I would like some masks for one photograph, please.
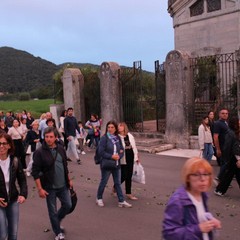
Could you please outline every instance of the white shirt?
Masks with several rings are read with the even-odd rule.
[[[4,176],[6,188],[8,193],[9,193],[9,189],[10,173],[10,159],[9,157],[5,160],[1,160],[0,158],[0,166]]]
[[[9,127],[8,135],[10,135],[13,140],[17,140],[22,139],[22,133],[23,135],[22,130],[22,128],[21,127],[15,128],[16,127],[11,127],[10,129]]]
[[[203,201],[198,201],[191,193],[187,192],[188,195],[191,200],[196,208],[198,220],[200,224],[201,223],[207,221],[206,216],[206,211],[204,206]],[[209,238],[208,233],[202,233],[203,237],[203,240],[209,240]]]

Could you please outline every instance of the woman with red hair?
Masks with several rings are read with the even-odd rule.
[[[182,171],[183,186],[176,190],[174,194],[171,197],[167,205],[164,216],[163,225],[163,236],[165,240],[184,240],[188,239],[195,240],[210,240],[214,239],[214,230],[221,228],[221,222],[212,216],[208,209],[207,202],[207,196],[206,192],[211,188],[213,171],[211,166],[206,160],[195,157],[187,160],[184,165]]]

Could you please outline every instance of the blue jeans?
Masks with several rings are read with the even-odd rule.
[[[70,195],[69,189],[66,187],[62,187],[64,188],[56,189],[47,189],[45,190],[49,193],[48,194],[46,198],[47,205],[49,216],[53,231],[57,236],[60,232],[61,234],[60,224],[62,220],[68,213],[72,205]],[[57,210],[57,198],[58,198],[61,204],[61,206],[59,210]]]
[[[209,162],[210,162],[214,153],[214,152],[213,148],[212,143],[204,143],[203,158],[205,159]]]
[[[112,170],[106,170],[101,168],[101,180],[98,188],[97,195],[97,199],[102,199],[104,190],[110,176],[112,173],[114,184],[115,190],[116,190],[119,202],[123,202],[124,200],[124,199],[121,187],[121,179],[120,181],[121,176],[120,172],[120,168],[119,168]]]
[[[0,207],[0,240],[6,240],[4,239],[13,240],[17,240],[18,225],[19,219],[19,202],[18,204],[16,200],[15,202],[9,203],[9,204],[6,208]]]

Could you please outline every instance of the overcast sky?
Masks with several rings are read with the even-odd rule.
[[[2,0],[0,3],[0,47],[6,46],[26,51],[56,64],[67,62],[87,63],[100,64],[105,61],[114,61],[121,65],[132,66],[133,61],[141,60],[143,69],[154,71],[154,60],[164,61],[167,53],[174,48],[172,20],[167,11],[167,0],[89,0],[85,1],[81,0]]]

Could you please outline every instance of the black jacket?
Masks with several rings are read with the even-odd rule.
[[[0,167],[0,197],[5,199],[5,202],[12,202],[16,201],[19,195],[23,196],[27,199],[28,191],[27,186],[26,177],[23,171],[21,164],[17,158],[14,158],[14,156],[10,156],[10,177],[9,190],[9,194],[7,194],[7,191],[5,183],[4,175]],[[19,187],[19,192],[16,184],[16,180],[17,180]]]
[[[34,152],[33,157],[32,177],[33,175],[34,180],[39,179],[40,179],[43,188],[52,188],[54,182],[55,164],[55,160],[53,156],[52,155],[51,151],[47,145],[45,141],[44,140],[41,147]],[[61,155],[63,162],[64,171],[65,175],[66,186],[69,187],[68,174],[67,162],[67,158],[65,150],[61,144],[57,143],[56,142],[57,147],[56,148],[57,152]]]
[[[235,157],[235,155],[239,155],[240,157],[240,142],[239,138],[237,138],[234,132],[230,129],[228,129],[225,135],[225,139],[224,144],[222,151],[222,155],[225,162],[229,162],[232,161],[236,162],[237,161]]]
[[[31,130],[27,132],[27,135],[25,141],[27,144],[31,145],[31,150],[33,153],[36,149],[36,142],[34,142],[34,140],[42,138],[41,137],[41,132],[40,130],[38,135],[35,131]]]
[[[76,118],[73,116],[67,116],[64,120],[64,130],[66,137],[73,136],[75,137],[76,135],[76,129],[80,134],[80,129],[77,122]]]

